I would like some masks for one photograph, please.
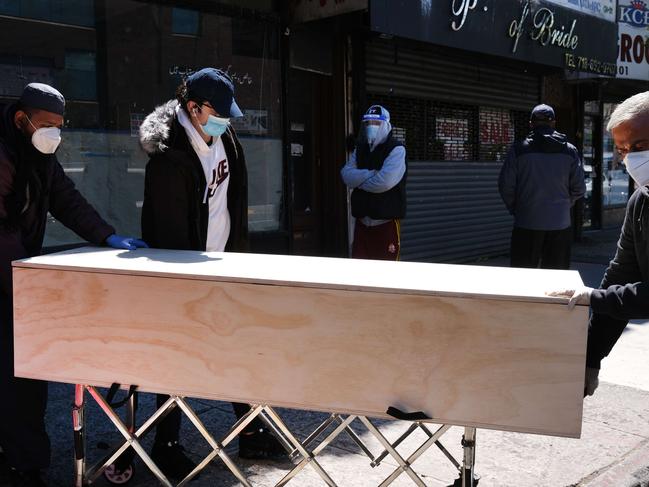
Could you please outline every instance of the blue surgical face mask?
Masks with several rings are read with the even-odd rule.
[[[201,125],[201,128],[205,134],[209,135],[213,137],[220,137],[227,129],[229,125],[229,118],[222,118],[211,115],[209,115],[207,123],[205,125]]]
[[[377,125],[367,125],[365,128],[367,141],[371,143],[374,142],[378,134],[379,128],[381,128]]]

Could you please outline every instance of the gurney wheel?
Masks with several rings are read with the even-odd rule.
[[[116,485],[123,485],[128,483],[133,477],[135,472],[135,468],[132,464],[127,466],[124,470],[118,471],[115,466],[115,464],[110,464],[103,472],[104,476],[109,483]]]

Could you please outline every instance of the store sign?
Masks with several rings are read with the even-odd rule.
[[[526,31],[526,25],[529,24],[527,28],[531,39],[537,42],[542,46],[556,46],[571,50],[576,50],[579,42],[579,37],[575,33],[575,29],[577,20],[573,19],[568,29],[566,25],[559,25],[556,21],[554,12],[548,8],[540,8],[533,13],[530,1],[525,1],[522,5],[520,18],[511,21],[508,31],[508,35],[515,40],[512,52],[516,52],[518,45],[520,39]]]
[[[562,7],[574,10],[585,14],[594,16],[611,22],[615,22],[615,0],[546,0],[546,2]]]
[[[610,76],[614,76],[617,70],[616,60],[617,54],[613,39],[617,37],[616,24],[609,21],[612,0],[600,0],[597,7],[594,1],[576,0],[555,1],[535,0],[370,0],[371,27],[374,31],[460,49],[513,58],[523,61]],[[593,11],[602,13],[605,17],[593,15]]]
[[[291,7],[291,15],[293,22],[298,23],[320,19],[351,12],[361,10],[366,10],[368,7],[368,0],[293,0]]]
[[[619,0],[618,33],[618,46],[617,77],[622,78],[636,79],[645,81],[649,80],[649,9],[643,0]]]
[[[639,0],[619,0],[619,22],[633,27],[642,28],[649,26],[649,9],[647,6],[646,2]]]

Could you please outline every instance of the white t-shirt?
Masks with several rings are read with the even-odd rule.
[[[221,136],[213,139],[212,144],[208,146],[191,123],[187,114],[181,107],[177,106],[176,111],[179,122],[184,128],[193,147],[202,165],[207,183],[203,197],[203,203],[209,203],[209,212],[206,251],[224,251],[230,232],[230,217],[227,205],[227,193],[229,182],[229,164]]]

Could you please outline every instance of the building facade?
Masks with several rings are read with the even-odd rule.
[[[0,5],[0,104],[14,102],[27,82],[42,81],[58,87],[68,99],[64,140],[57,157],[82,192],[120,232],[138,235],[146,161],[136,138],[140,122],[156,106],[171,98],[183,77],[205,66],[222,67],[235,81],[237,100],[246,116],[233,122],[243,142],[249,167],[249,226],[254,251],[347,257],[351,231],[347,191],[338,175],[359,129],[360,116],[370,104],[381,103],[391,111],[395,135],[406,143],[409,164],[408,214],[403,223],[402,256],[406,260],[465,261],[507,252],[512,221],[499,197],[496,180],[509,145],[527,133],[530,108],[541,101],[555,106],[559,128],[583,152],[589,193],[574,209],[575,233],[619,225],[632,186],[605,130],[608,116],[620,100],[649,87],[649,52],[645,43],[644,6],[641,2],[606,0],[579,3],[566,0],[292,0],[287,2],[270,0],[16,0]],[[78,238],[53,219],[46,234],[47,247],[78,243]]]

